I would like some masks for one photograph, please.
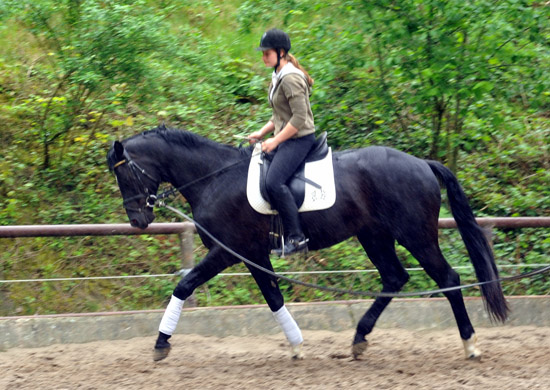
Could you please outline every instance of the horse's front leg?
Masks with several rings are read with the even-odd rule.
[[[291,359],[303,359],[304,357],[302,350],[303,338],[300,328],[284,304],[284,299],[280,291],[278,283],[276,278],[252,266],[247,266],[260,289],[277,322],[283,331],[291,347]],[[254,257],[263,259],[259,265],[273,272],[273,269],[268,255],[263,256],[256,256]]]
[[[210,250],[207,256],[184,277],[180,280],[173,293],[159,326],[159,333],[155,345],[153,359],[156,361],[166,358],[170,352],[171,346],[168,340],[172,335],[175,330],[180,317],[184,302],[193,292],[199,286],[203,284],[215,276],[220,272],[237,261],[234,257],[229,256],[220,248],[217,247]]]

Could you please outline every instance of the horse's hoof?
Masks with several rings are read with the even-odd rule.
[[[303,352],[302,351],[302,344],[301,344],[291,347],[291,359],[294,360],[303,360],[305,356]]]
[[[352,345],[352,355],[354,360],[358,360],[359,356],[360,356],[364,353],[367,348],[368,344],[367,340],[356,343]]]
[[[473,354],[469,356],[468,355],[467,360],[480,362],[482,360],[482,356],[481,354],[477,355]]]
[[[477,337],[474,333],[468,340],[462,340],[464,346],[465,356],[467,360],[477,361],[481,361],[482,352],[478,349],[476,345],[477,341]]]
[[[158,361],[162,360],[168,356],[171,349],[171,347],[168,347],[164,348],[154,348],[153,353],[153,359],[154,361]]]
[[[476,348],[474,350],[469,353],[466,353],[466,358],[467,360],[480,362],[482,357],[482,355],[480,351]]]

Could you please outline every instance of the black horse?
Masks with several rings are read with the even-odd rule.
[[[300,213],[310,251],[328,247],[355,235],[380,273],[384,292],[398,292],[410,277],[395,253],[396,241],[410,252],[441,289],[460,285],[459,277],[442,255],[438,242],[438,218],[441,201],[440,181],[446,188],[452,212],[468,251],[479,281],[496,280],[498,273],[490,247],[475,219],[466,197],[457,180],[450,170],[438,162],[420,159],[390,148],[375,146],[333,153],[334,175],[336,182],[336,203],[330,209]],[[130,224],[144,229],[154,220],[153,205],[160,182],[167,182],[179,189],[192,208],[194,219],[215,237],[239,254],[272,271],[269,257],[271,217],[259,214],[251,208],[246,197],[247,170],[252,151],[251,147],[239,148],[221,144],[186,131],[165,128],[161,126],[113,144],[107,155],[109,168],[115,172]],[[240,261],[199,230],[199,235],[210,253],[177,284],[163,319],[155,347],[155,360],[166,357],[170,349],[168,340],[179,318],[183,301],[198,287],[228,267]],[[286,309],[276,278],[247,265],[262,293],[293,348],[294,357],[300,357],[301,331]],[[456,320],[467,358],[479,358],[480,353],[475,344],[475,332],[467,313],[460,290],[445,292]],[[367,347],[366,335],[370,333],[382,312],[391,301],[391,297],[378,297],[358,323],[352,347],[354,357],[361,355]],[[491,318],[504,322],[509,310],[499,282],[483,284],[481,291]]]

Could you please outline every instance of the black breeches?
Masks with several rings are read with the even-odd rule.
[[[300,138],[288,140],[279,145],[272,159],[266,179],[266,186],[270,199],[272,207],[280,213],[286,237],[290,237],[294,235],[301,235],[301,229],[298,216],[298,210],[294,199],[287,185],[287,183],[302,163],[315,142],[315,138],[314,133]]]

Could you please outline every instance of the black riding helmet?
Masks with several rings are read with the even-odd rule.
[[[273,68],[276,70],[280,64],[281,54],[281,49],[285,50],[285,54],[289,52],[291,48],[291,42],[288,34],[281,30],[274,28],[265,32],[261,38],[259,47],[255,50],[264,51],[270,49],[274,49],[277,54],[277,65]]]

